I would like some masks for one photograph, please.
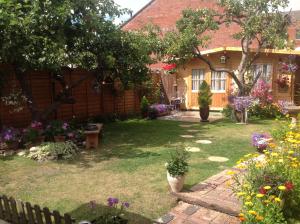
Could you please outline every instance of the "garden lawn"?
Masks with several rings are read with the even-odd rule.
[[[182,150],[186,147],[200,147],[201,152],[191,153],[190,163],[191,167],[186,180],[185,188],[189,188],[208,177],[234,165],[240,157],[254,151],[250,139],[253,132],[269,131],[277,125],[274,121],[256,121],[248,125],[238,125],[226,120],[208,124],[192,123],[193,127],[185,128],[179,126],[182,122],[156,120],[155,121],[137,120],[105,124],[101,148],[97,150],[85,151],[77,158],[69,162],[49,162],[39,163],[26,158],[16,156],[7,158],[0,158],[0,193],[20,199],[58,210],[63,213],[68,211],[76,220],[86,219],[90,220],[108,209],[106,202],[107,198],[111,196],[130,203],[127,216],[131,219],[131,223],[152,223],[150,219],[155,219],[167,212],[176,202],[169,193],[166,177],[165,163],[169,157],[169,153],[177,148]],[[229,158],[228,162],[221,163],[217,162],[211,162],[206,158],[210,156],[219,156]],[[95,200],[100,204],[95,211],[91,210],[88,205],[90,200]],[[194,142],[201,139],[213,141],[211,145],[201,145]],[[195,135],[193,139],[184,139],[179,135]],[[199,131],[196,133],[188,133],[191,128]]]

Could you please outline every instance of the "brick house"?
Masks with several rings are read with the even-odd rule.
[[[228,97],[230,93],[233,80],[226,73],[221,73],[211,72],[207,65],[198,59],[194,59],[181,68],[177,70],[176,74],[170,75],[165,75],[162,69],[162,62],[151,66],[152,73],[161,77],[169,100],[178,98],[182,100],[182,108],[187,109],[198,109],[197,96],[200,83],[204,80],[210,83],[213,94],[213,98],[212,109],[220,109],[228,104]],[[289,55],[296,55],[300,64],[300,35],[300,11],[292,11],[293,20],[293,24],[289,29],[289,38],[295,42],[296,50],[292,51],[280,50],[267,50],[263,51],[260,57],[256,62],[254,66],[254,72],[258,71],[262,71],[262,77],[272,85],[272,92],[275,100],[286,99],[284,100],[294,101],[299,104],[300,100],[295,94],[300,88],[300,71],[298,71],[294,78],[290,77],[290,88],[282,90],[275,82],[279,75],[279,62]],[[191,8],[204,8],[219,9],[215,0],[152,0],[123,25],[123,30],[134,30],[139,29],[147,24],[151,23],[159,26],[163,32],[174,30],[176,22],[181,16],[182,9]],[[231,37],[239,28],[236,24],[228,27],[224,25],[218,30],[211,33],[212,38],[207,48],[202,50],[202,54],[210,58],[216,68],[236,68],[240,62],[241,50],[239,42]],[[227,60],[221,60],[225,55]]]

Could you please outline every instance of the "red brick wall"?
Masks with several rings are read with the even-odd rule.
[[[124,30],[132,30],[139,29],[149,23],[152,23],[159,26],[163,32],[169,31],[175,28],[177,20],[181,17],[181,13],[183,9],[190,8],[194,9],[199,8],[208,8],[217,10],[221,10],[216,4],[216,0],[154,0],[149,6],[145,8],[123,27]],[[210,49],[220,47],[240,47],[240,42],[232,38],[232,35],[237,32],[240,28],[234,24],[229,27],[223,26],[217,31],[209,33],[212,37],[207,49]],[[291,27],[289,31],[290,37],[293,41],[295,38],[295,27]],[[296,45],[300,47],[300,41],[296,41]],[[298,26],[300,29],[300,22]]]

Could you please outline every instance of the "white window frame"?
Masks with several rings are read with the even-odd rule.
[[[266,72],[268,72],[268,68],[270,65],[269,73],[270,71],[269,75],[268,73],[269,77],[266,77],[267,74],[263,74],[265,73],[261,74],[261,75],[259,79],[259,80],[263,78],[266,82],[267,80],[267,83],[272,84],[273,74],[274,73],[273,68],[274,68],[272,63],[256,63],[251,66],[261,66],[263,69],[263,66],[267,66],[267,68]],[[255,80],[257,74],[256,71],[255,72],[253,68],[254,73],[253,76],[254,74],[253,80]],[[268,80],[265,79],[268,78]]]
[[[227,76],[228,76],[226,72],[216,72],[212,71],[211,74],[211,92],[214,93],[226,93],[227,85]],[[224,81],[225,85],[224,86],[224,91],[223,89],[219,89],[219,90],[214,89],[213,82],[214,81],[218,81],[219,83],[220,81],[219,86],[221,86],[221,82]],[[217,73],[221,73],[221,76],[221,77],[214,78],[214,75]],[[223,78],[222,76],[223,74],[224,76]]]
[[[192,85],[191,88],[193,93],[198,93],[199,91],[200,86],[205,79],[205,70],[200,68],[201,69],[192,69]],[[198,89],[194,89],[194,84],[193,84],[194,82],[198,82]],[[196,74],[193,72],[198,71],[199,73],[199,78],[195,78],[194,76]]]

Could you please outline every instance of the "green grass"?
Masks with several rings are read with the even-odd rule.
[[[101,148],[97,150],[87,151],[71,162],[50,162],[40,163],[21,157],[0,158],[0,192],[17,198],[64,212],[69,212],[76,220],[90,219],[107,210],[106,199],[111,196],[130,202],[131,206],[127,214],[132,223],[152,223],[151,219],[157,218],[165,213],[177,203],[169,193],[164,164],[169,157],[169,153],[177,148],[184,148],[188,146],[201,147],[201,152],[191,154],[190,164],[191,168],[186,180],[185,188],[189,188],[208,177],[234,165],[240,157],[254,150],[250,143],[251,133],[271,130],[276,124],[271,121],[256,121],[248,125],[238,125],[226,120],[208,124],[201,124],[195,123],[192,128],[200,131],[194,134],[196,139],[184,139],[178,136],[188,134],[185,128],[179,127],[182,122],[168,121],[160,121],[131,120],[123,122],[118,122],[105,125]],[[210,156],[220,156],[229,158],[229,162],[221,163],[211,162],[206,159]],[[100,204],[94,213],[88,208],[87,203],[92,200],[96,200]],[[212,145],[200,145],[194,142],[199,139],[207,139],[212,141]]]

